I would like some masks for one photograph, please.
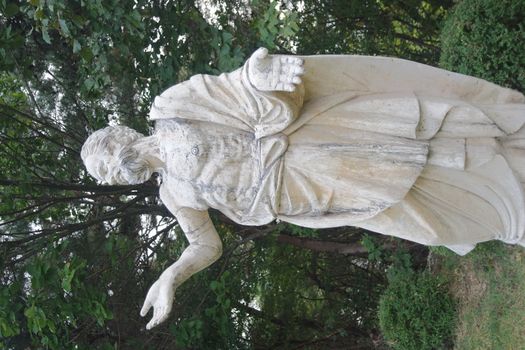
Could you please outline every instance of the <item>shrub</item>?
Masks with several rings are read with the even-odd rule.
[[[418,273],[407,270],[391,275],[389,285],[380,300],[379,307],[379,324],[384,337],[394,349],[405,350],[429,350],[442,348],[451,337],[455,324],[455,304],[448,292],[446,284],[440,279],[427,273]]]
[[[442,49],[440,63],[443,68],[482,78],[504,86],[510,87],[525,92],[525,0],[463,0],[453,10],[445,22],[441,37],[442,43]]]

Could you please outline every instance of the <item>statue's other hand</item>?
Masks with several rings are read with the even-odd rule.
[[[304,70],[303,66],[304,62],[302,59],[292,56],[269,55],[267,48],[260,48],[253,53],[249,60],[248,66],[249,71],[248,76],[250,81],[255,88],[261,91],[282,91],[293,92],[298,84],[302,82],[300,76],[304,74]]]
[[[148,330],[158,325],[167,319],[172,308],[175,290],[173,284],[169,279],[163,278],[159,278],[150,288],[148,292],[140,314],[143,318],[147,314],[150,308],[153,307],[153,317],[146,326]]]

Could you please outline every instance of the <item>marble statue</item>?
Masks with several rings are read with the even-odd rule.
[[[175,263],[165,270],[148,291],[141,313],[142,317],[153,307],[153,317],[147,325],[148,330],[164,321],[170,312],[176,288],[193,274],[208,266],[221,256],[221,241],[207,213],[207,208],[215,208],[239,224],[262,225],[278,220],[313,228],[322,228],[351,225],[429,245],[445,245],[459,254],[466,254],[479,242],[496,239],[513,244],[524,244],[525,206],[523,185],[525,180],[525,98],[521,93],[475,78],[400,59],[358,56],[305,56],[271,55],[262,47],[238,70],[218,76],[197,75],[168,89],[155,99],[149,116],[155,123],[155,134],[146,137],[124,126],[107,127],[92,134],[84,144],[81,155],[90,174],[100,181],[112,184],[135,184],[148,180],[153,172],[161,174],[160,199],[177,219],[189,242],[189,246]]]

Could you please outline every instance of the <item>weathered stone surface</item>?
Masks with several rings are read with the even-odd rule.
[[[111,127],[95,132],[86,142],[81,154],[88,170],[98,180],[110,183],[136,183],[147,180],[154,171],[160,173],[163,180],[160,190],[160,198],[178,220],[190,243],[179,259],[165,271],[150,289],[141,312],[143,317],[152,306],[155,313],[146,328],[153,327],[166,319],[171,309],[175,289],[189,277],[214,262],[221,255],[221,241],[207,214],[207,208],[215,208],[242,225],[262,225],[277,219],[308,227],[331,227],[351,225],[429,245],[445,245],[459,254],[466,254],[479,242],[495,239],[514,244],[522,244],[525,227],[525,209],[523,187],[525,180],[525,99],[522,94],[478,79],[399,59],[357,56],[274,56],[259,48],[241,69],[218,76],[198,75],[167,90],[155,99],[150,115],[156,123],[155,135],[145,137],[126,127]]]

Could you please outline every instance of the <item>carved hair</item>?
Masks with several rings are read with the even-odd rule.
[[[114,182],[122,184],[124,183],[135,184],[147,181],[152,176],[152,171],[146,159],[140,155],[133,145],[144,138],[144,135],[126,126],[109,126],[95,132],[88,137],[83,146],[81,152],[81,157],[91,175],[102,181],[107,181],[107,177],[103,177],[94,169],[88,166],[94,158],[98,162],[104,161],[104,158],[114,160],[107,165],[109,174],[108,177]],[[89,161],[90,157],[94,157]]]
[[[81,157],[84,163],[89,155],[116,155],[124,147],[145,136],[144,135],[126,126],[109,126],[96,131],[89,136],[82,147],[81,152]]]

